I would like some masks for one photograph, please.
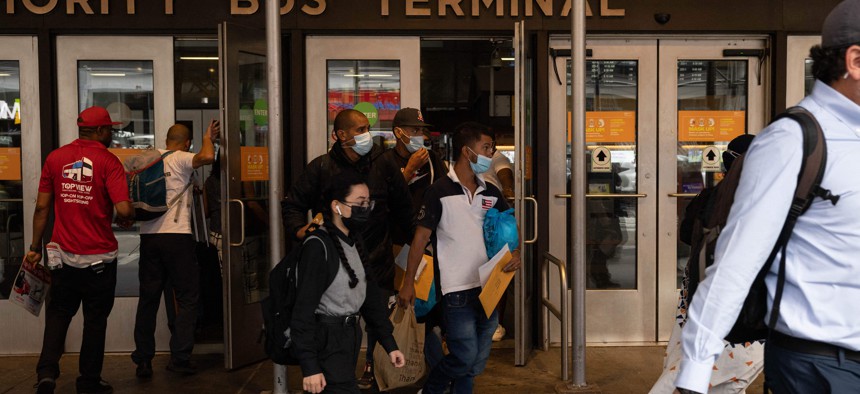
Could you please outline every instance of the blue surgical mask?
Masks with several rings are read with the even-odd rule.
[[[469,162],[471,168],[475,174],[481,174],[485,172],[490,168],[492,161],[490,158],[476,153],[470,148],[466,148],[468,149],[477,156],[477,162]]]
[[[425,148],[424,141],[424,136],[410,136],[410,143],[406,146],[407,152],[414,153],[423,148]]]
[[[358,135],[354,137],[355,145],[348,147],[355,151],[359,156],[363,156],[370,152],[373,146],[372,137],[370,132],[366,132]]]

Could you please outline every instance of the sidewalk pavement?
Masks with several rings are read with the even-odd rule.
[[[223,357],[218,354],[194,356],[200,372],[194,376],[184,377],[164,369],[170,356],[161,354],[153,360],[154,377],[149,380],[139,380],[134,376],[135,366],[127,354],[106,355],[103,378],[114,386],[116,393],[200,393],[257,394],[272,390],[272,363],[267,361],[255,364],[230,372],[223,370]],[[603,394],[647,393],[660,374],[665,346],[639,346],[635,347],[588,347],[586,351],[586,379],[588,384],[596,384]],[[559,349],[555,348],[545,352],[536,350],[525,367],[513,367],[514,350],[509,348],[494,348],[484,375],[477,377],[475,393],[554,393],[554,387],[561,382],[561,365]],[[36,356],[0,356],[0,394],[34,393]],[[57,394],[75,393],[75,378],[77,374],[77,355],[65,355],[61,362],[62,375],[58,381]],[[291,393],[301,391],[301,377],[298,367],[289,366],[288,381]],[[760,377],[747,392],[751,394],[762,392]],[[398,394],[411,394],[418,390],[397,390]],[[363,366],[363,361],[357,368],[357,374]]]

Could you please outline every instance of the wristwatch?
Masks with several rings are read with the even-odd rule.
[[[42,250],[42,249],[41,245],[35,245],[31,244],[28,249],[32,252],[40,253]]]

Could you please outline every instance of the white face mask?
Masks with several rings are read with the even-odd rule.
[[[409,153],[414,153],[423,148],[425,148],[424,141],[424,136],[409,136],[409,143],[404,145]],[[404,137],[406,134],[401,131]]]
[[[370,132],[366,132],[358,135],[354,137],[355,144],[352,146],[347,146],[352,149],[360,156],[363,156],[370,152],[373,146],[372,137]]]

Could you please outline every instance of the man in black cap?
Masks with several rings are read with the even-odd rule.
[[[827,149],[825,172],[820,187],[840,196],[837,203],[817,198],[797,222],[783,256],[773,264],[765,279],[771,303],[775,294],[778,271],[784,263],[785,284],[777,319],[765,347],[765,384],[777,393],[854,393],[860,386],[860,302],[860,228],[860,185],[856,180],[860,167],[856,152],[860,151],[860,0],[846,0],[836,6],[825,21],[822,31],[822,45],[812,47],[813,73],[817,80],[811,94],[798,104],[813,114],[822,127]],[[744,157],[743,171],[729,216],[717,242],[715,260],[693,298],[682,335],[683,359],[675,385],[680,393],[707,392],[715,358],[726,347],[723,340],[734,324],[751,285],[775,244],[792,203],[803,158],[801,126],[793,120],[782,118],[757,135]]]

